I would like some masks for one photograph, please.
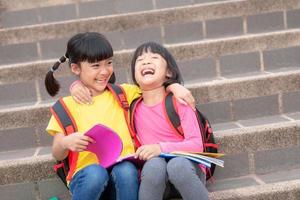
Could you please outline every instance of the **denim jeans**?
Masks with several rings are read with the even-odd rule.
[[[125,161],[113,166],[111,170],[107,170],[99,165],[95,164],[88,166],[76,173],[69,185],[70,191],[72,195],[72,200],[93,200],[106,199],[129,200],[138,200],[138,172],[135,166],[131,162]]]

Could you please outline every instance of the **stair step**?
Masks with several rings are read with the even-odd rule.
[[[230,200],[251,199],[282,199],[297,200],[299,196],[300,186],[299,176],[300,168],[295,168],[290,170],[278,171],[262,174],[252,174],[232,178],[222,179],[216,178],[214,182],[208,182],[207,187],[210,193],[209,195],[211,200],[226,199]],[[33,166],[27,165],[31,161],[24,159],[12,162],[15,164],[9,162],[6,164],[6,168],[3,169],[3,162],[0,162],[1,169],[0,173],[3,180],[7,180],[6,171],[14,172],[14,177],[21,176],[27,176],[27,179],[22,179],[22,182],[14,182],[10,184],[4,184],[1,180],[0,187],[0,194],[3,200],[10,199],[19,199],[21,194],[24,199],[34,199],[39,197],[41,199],[48,199],[53,196],[57,196],[61,199],[70,199],[70,195],[60,180],[53,173],[53,171],[47,169],[53,164],[49,156],[46,155],[41,158],[35,158],[35,165]],[[22,164],[17,172],[14,165],[17,163]],[[20,173],[21,166],[25,170]],[[41,176],[42,173],[45,176]]]
[[[299,132],[300,130],[300,120],[294,120],[294,121],[269,124],[264,125],[216,131],[215,135],[217,142],[221,143],[220,151],[226,154],[223,160],[225,160],[225,168],[217,168],[215,176],[219,179],[223,179],[249,175],[254,173],[259,174],[271,173],[271,172],[300,167],[300,161],[298,157],[300,142]],[[20,149],[12,151],[4,151],[0,152],[0,169],[1,181],[0,185],[33,181],[54,177],[51,166],[55,163],[51,155],[51,148],[47,146],[32,148]]]
[[[299,104],[300,88],[299,79],[300,81],[300,70],[288,71],[264,74],[253,76],[240,77],[229,79],[215,80],[194,84],[187,85],[191,90],[196,100],[198,108],[207,115],[211,122],[216,123],[227,122],[275,115],[279,115],[283,113],[300,112]],[[4,89],[0,88],[3,100],[0,105],[0,130],[12,128],[32,126],[36,124],[45,124],[49,119],[50,115],[49,108],[53,103],[54,99],[49,97],[44,88],[43,81],[38,84],[31,83],[36,90],[27,91],[24,84],[17,83],[18,86],[13,85]],[[63,89],[59,96],[67,96],[69,93],[68,88],[71,82],[71,80],[62,85]],[[10,92],[15,90],[15,94]],[[39,91],[36,95],[34,91]]]
[[[300,29],[291,30],[260,34],[201,41],[196,41],[189,43],[182,43],[174,45],[167,45],[167,47],[176,59],[182,71],[186,81],[192,80],[197,81],[207,78],[216,78],[229,77],[246,73],[261,73],[278,70],[282,68],[286,68],[299,67],[300,63],[297,53],[300,47]],[[44,60],[42,61],[5,65],[0,66],[0,84],[4,84],[27,81],[37,79],[43,79],[46,73],[56,60]],[[129,73],[130,69],[131,57],[134,50],[115,51],[114,62],[114,66],[118,79],[125,80],[131,80]],[[70,76],[70,71],[66,63],[60,68],[61,72],[56,74],[60,76]],[[189,62],[193,61],[197,63],[188,68]],[[64,53],[65,49],[58,51],[60,56]],[[203,70],[207,76],[200,74]],[[278,57],[282,60],[277,61]],[[186,65],[188,70],[185,69]]]
[[[0,42],[3,44],[12,44],[34,42],[58,38],[67,38],[76,33],[88,30],[98,31],[103,33],[112,32],[122,32],[133,29],[142,29],[152,27],[159,27],[162,25],[183,24],[189,22],[200,22],[200,25],[204,20],[208,24],[207,28],[209,32],[210,22],[212,27],[219,22],[224,22],[216,19],[224,18],[228,18],[230,23],[234,22],[229,19],[234,19],[236,16],[237,22],[234,24],[239,24],[240,30],[239,32],[243,33],[243,16],[255,16],[259,14],[275,12],[279,12],[281,16],[282,28],[284,28],[283,21],[283,11],[300,8],[299,2],[292,0],[286,0],[283,4],[281,1],[271,0],[264,1],[256,0],[246,1],[240,0],[236,1],[227,1],[210,4],[199,4],[174,8],[151,10],[144,12],[142,12],[105,16],[91,18],[70,20],[68,21],[58,22],[13,28],[4,29],[0,30]],[[211,29],[221,30],[215,27]],[[234,26],[230,28],[238,28]],[[60,31],[52,31],[54,30],[62,30]]]
[[[90,0],[82,0],[78,1],[74,0],[56,1],[27,1],[21,4],[13,0],[9,1],[3,0],[1,6],[2,10],[4,11],[2,19],[2,26],[6,28],[9,27],[13,27],[37,24],[51,22],[59,22],[74,19],[87,18],[100,16],[121,15],[119,14],[138,12],[161,9],[185,6],[203,3],[218,3],[223,0],[207,0],[195,1],[191,0],[179,1],[171,1],[159,0],[155,1],[141,0],[118,0],[114,1],[104,0],[100,1]],[[64,13],[64,15],[56,16],[60,13]]]

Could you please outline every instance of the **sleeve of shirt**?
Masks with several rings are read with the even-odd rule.
[[[127,99],[129,104],[131,104],[132,101],[137,98],[141,96],[141,91],[139,87],[135,85],[129,84],[122,84],[121,86],[124,90],[126,94]]]
[[[49,134],[53,136],[58,133],[63,133],[63,130],[62,130],[54,116],[52,115],[49,122],[47,127],[46,130],[48,133]]]
[[[162,152],[169,153],[173,152],[174,151],[180,151],[199,152],[203,152],[203,144],[202,137],[201,135],[199,126],[195,112],[193,111],[191,107],[183,105],[177,102],[178,106],[178,111],[180,118],[184,134],[184,139],[180,142],[163,142],[159,143],[161,147]]]

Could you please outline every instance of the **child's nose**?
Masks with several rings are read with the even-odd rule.
[[[146,59],[143,61],[143,65],[146,65],[151,63],[150,60]]]
[[[107,68],[103,68],[101,69],[100,70],[100,74],[104,75],[109,74],[109,70]]]

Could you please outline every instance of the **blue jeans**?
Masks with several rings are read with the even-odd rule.
[[[115,165],[111,170],[107,170],[101,166],[96,164],[90,165],[79,171],[75,175],[70,183],[69,188],[72,195],[72,200],[97,200],[101,199],[134,200],[138,200],[138,172],[135,166],[131,162],[125,161]]]

